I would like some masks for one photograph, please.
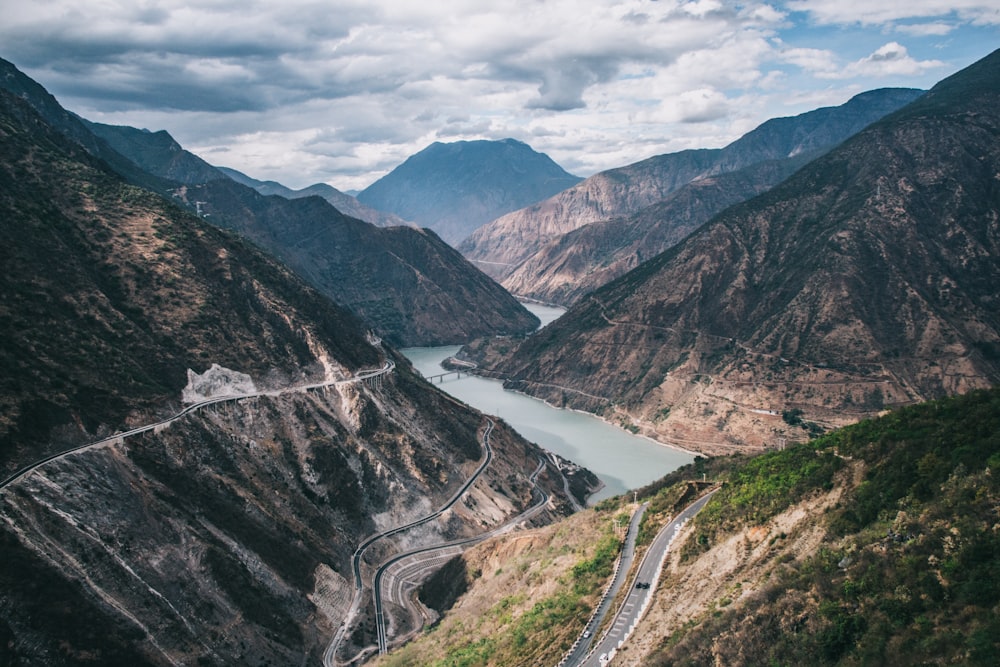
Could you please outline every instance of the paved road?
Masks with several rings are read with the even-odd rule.
[[[581,664],[589,652],[595,639],[594,634],[601,626],[615,598],[627,579],[634,559],[635,551],[635,544],[641,519],[649,504],[648,502],[641,505],[633,514],[623,544],[617,569],[611,584],[594,613],[582,632],[575,645],[568,655],[564,657],[562,664],[571,667]]]
[[[388,359],[381,368],[363,371],[348,379],[327,381],[305,385],[298,385],[278,390],[245,394],[219,396],[191,404],[173,416],[163,420],[126,431],[93,442],[80,445],[49,456],[24,466],[0,482],[0,492],[9,485],[26,476],[35,470],[51,462],[76,453],[122,441],[126,438],[167,426],[190,413],[214,404],[264,396],[276,396],[293,392],[301,392],[323,387],[348,384],[380,376],[395,369],[395,363]]]
[[[490,435],[494,427],[494,422],[487,417],[487,424],[483,434],[482,441],[485,454],[483,461],[465,483],[440,507],[435,511],[408,523],[370,536],[359,545],[353,555],[352,564],[355,588],[355,594],[346,618],[324,652],[323,663],[325,667],[334,667],[336,653],[351,627],[363,601],[364,584],[361,571],[361,561],[366,550],[376,541],[428,522],[437,518],[456,503],[479,477],[493,459],[493,452],[490,442]],[[376,622],[380,648],[383,646],[384,628],[381,610],[376,608]]]
[[[644,614],[658,583],[663,563],[670,544],[684,523],[700,511],[717,490],[715,489],[706,494],[683,510],[669,523],[660,530],[641,561],[636,575],[635,582],[649,585],[642,588],[633,586],[617,613],[609,629],[583,662],[575,663],[583,667],[601,667],[607,664],[630,633],[632,628]]]
[[[411,594],[427,576],[439,568],[446,562],[469,547],[493,537],[512,531],[516,526],[540,513],[548,503],[550,496],[536,485],[532,491],[540,497],[531,507],[494,529],[473,537],[417,548],[397,555],[384,562],[377,571],[373,581],[373,593],[380,654],[388,651],[388,639],[385,621],[384,597],[402,608],[408,609],[415,622],[419,623],[420,610],[411,602]],[[528,479],[534,485],[545,466],[545,459],[540,459],[537,467]],[[388,594],[383,596],[383,589],[388,589]]]

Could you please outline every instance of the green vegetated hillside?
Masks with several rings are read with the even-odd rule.
[[[1000,388],[910,407],[824,435],[812,442],[762,454],[701,458],[637,492],[650,503],[639,536],[640,551],[669,519],[713,483],[723,482],[720,491],[685,530],[672,550],[650,610],[612,665],[837,665],[996,664],[1000,656],[1000,475]],[[433,630],[379,661],[376,665],[555,665],[582,630],[610,574],[615,551],[614,520],[634,508],[628,493],[531,534],[499,539],[475,548],[448,569],[449,584],[461,579],[460,595]]]
[[[725,473],[725,486],[695,519],[693,533],[682,548],[682,561],[694,561],[734,535],[765,524],[794,505],[836,489],[842,491],[839,501],[812,518],[825,535],[815,548],[795,557],[780,549],[781,533],[772,536],[774,553],[758,590],[724,599],[683,628],[665,628],[662,643],[644,664],[659,665],[713,664],[830,665],[899,664],[998,664],[1000,653],[1000,390],[993,389],[919,405],[833,432],[811,443],[759,456]]]
[[[438,624],[416,640],[372,663],[378,667],[449,667],[481,665],[556,665],[582,631],[612,574],[621,539],[614,533],[614,519],[627,520],[627,514],[622,516],[616,500],[593,510],[578,513],[552,526],[500,538],[474,548],[448,566],[420,592],[422,602],[437,609],[443,593],[459,590],[462,594]]]

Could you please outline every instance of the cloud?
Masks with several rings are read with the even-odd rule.
[[[901,33],[918,37],[929,36],[942,36],[952,33],[956,28],[954,25],[942,22],[934,22],[932,23],[923,23],[899,25],[895,26],[894,30]]]
[[[927,0],[882,8],[869,0],[793,0],[788,3],[724,0],[431,0],[405,4],[396,0],[286,0],[282,3],[221,0],[105,0],[93,2],[0,0],[5,13],[0,28],[3,55],[55,94],[68,108],[96,121],[168,130],[187,148],[259,178],[272,178],[297,188],[322,180],[344,189],[364,187],[397,163],[436,140],[518,137],[583,175],[679,148],[721,145],[770,117],[808,110],[804,105],[816,97],[837,104],[859,90],[859,79],[895,77],[895,85],[908,85],[941,65],[908,43],[882,44],[890,31],[900,40],[948,33],[953,40],[970,21],[987,22],[986,1],[957,0],[955,12]],[[815,46],[796,31],[837,22],[842,32],[864,31],[866,51],[849,52],[831,40]],[[875,29],[857,28],[878,21],[888,22]]]
[[[828,74],[828,78],[845,78],[861,76],[868,77],[879,77],[912,75],[941,67],[945,64],[938,60],[929,60],[919,61],[911,57],[905,47],[896,42],[889,42],[868,56],[847,65],[841,72]]]
[[[807,12],[820,24],[854,24],[883,25],[898,21],[942,17],[957,17],[961,20],[979,25],[1000,25],[1000,13],[994,0],[896,0],[876,2],[869,0],[791,0],[786,6],[793,11]]]

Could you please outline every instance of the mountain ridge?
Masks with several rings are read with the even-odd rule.
[[[0,89],[0,223],[4,231],[0,347],[0,452],[5,471],[108,435],[103,443],[45,463],[0,489],[0,610],[0,661],[4,664],[318,664],[341,623],[356,622],[344,654],[374,643],[371,609],[351,609],[356,589],[352,565],[358,544],[379,530],[412,521],[453,496],[485,459],[490,464],[447,516],[381,540],[360,562],[362,576],[408,546],[469,537],[508,521],[537,502],[540,493],[554,501],[529,520],[542,524],[571,509],[560,470],[543,453],[500,422],[490,429],[490,457],[482,444],[488,420],[425,383],[399,353],[374,337],[360,320],[243,238],[150,191],[129,184],[111,167],[48,123],[22,98]],[[128,437],[114,435],[177,414],[191,378],[210,366],[245,388],[274,389],[323,382],[322,389],[255,394],[218,403]],[[343,382],[379,366],[391,370],[375,380]]]
[[[464,341],[462,337],[527,332],[537,326],[537,319],[501,288],[457,255],[436,237],[408,226],[391,233],[346,216],[321,197],[289,200],[276,196],[266,199],[252,188],[238,183],[183,148],[166,132],[155,133],[121,126],[94,125],[108,140],[93,134],[82,119],[64,109],[43,88],[6,61],[0,60],[0,84],[31,104],[51,124],[132,183],[198,211],[201,206],[213,213],[208,222],[227,221],[230,228],[240,229],[268,251],[290,264],[335,302],[347,300],[382,335],[402,345],[450,344]],[[199,197],[187,196],[197,190]]]
[[[996,102],[1000,87],[993,70],[1000,53],[993,53],[972,69],[968,79],[960,72],[907,107],[875,123],[765,193],[726,210],[677,245],[591,294],[556,322],[527,340],[498,369],[511,386],[561,404],[598,411],[643,429],[649,435],[707,451],[773,444],[777,439],[803,437],[802,421],[835,427],[888,407],[990,385],[1000,380],[999,329],[995,289],[1000,243],[996,229],[1000,151]],[[582,392],[606,398],[589,402]]]
[[[413,225],[398,216],[369,207],[358,201],[356,197],[341,191],[325,183],[317,183],[302,189],[295,190],[275,181],[261,181],[229,167],[215,167],[235,181],[253,188],[264,195],[277,195],[289,199],[318,196],[328,201],[338,210],[347,215],[381,227],[394,226]]]
[[[636,163],[599,173],[543,202],[499,218],[478,230],[458,247],[462,252],[491,276],[503,283],[533,256],[542,253],[547,243],[554,242],[562,235],[594,223],[615,219],[625,219],[665,200],[679,189],[700,179],[716,177],[771,161],[815,155],[834,146],[873,121],[898,108],[924,92],[919,90],[885,88],[858,94],[840,106],[820,108],[792,117],[770,119],[723,148],[688,150],[651,157]],[[543,281],[543,276],[527,275],[522,271],[515,284],[526,286]],[[650,257],[666,248],[658,245],[645,249],[645,256]],[[517,293],[531,296],[533,288],[526,292],[519,287]],[[586,275],[583,271],[567,280]]]

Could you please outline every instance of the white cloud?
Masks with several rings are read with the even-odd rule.
[[[894,30],[901,33],[918,37],[929,36],[942,36],[947,35],[955,30],[955,26],[951,24],[942,22],[935,22],[931,23],[923,23],[899,25],[895,26]]]
[[[404,3],[397,0],[287,0],[282,3],[238,0],[96,0],[92,2],[0,0],[2,54],[53,92],[68,108],[96,121],[168,130],[187,148],[259,178],[272,178],[298,188],[320,180],[344,188],[361,188],[434,140],[518,137],[582,176],[677,148],[720,146],[770,117],[807,110],[808,90],[835,104],[845,101],[863,79],[895,77],[892,85],[910,85],[942,64],[892,41],[863,59],[829,44],[807,49],[786,42],[805,16],[816,25],[837,22],[854,26],[882,21],[904,41],[907,35],[944,34],[944,27],[989,20],[984,2],[958,1],[954,12],[928,0],[899,3],[805,0],[784,3],[726,0],[426,0]]]
[[[962,20],[981,25],[1000,25],[1000,12],[994,0],[792,0],[787,3],[788,8],[794,11],[808,12],[821,24],[855,24],[883,25],[897,21],[924,18],[956,16]]]
[[[847,65],[842,71],[823,75],[832,78],[871,77],[906,76],[918,74],[924,71],[940,68],[945,64],[937,60],[918,61],[910,56],[906,47],[896,42],[891,42],[884,45],[868,56]]]

